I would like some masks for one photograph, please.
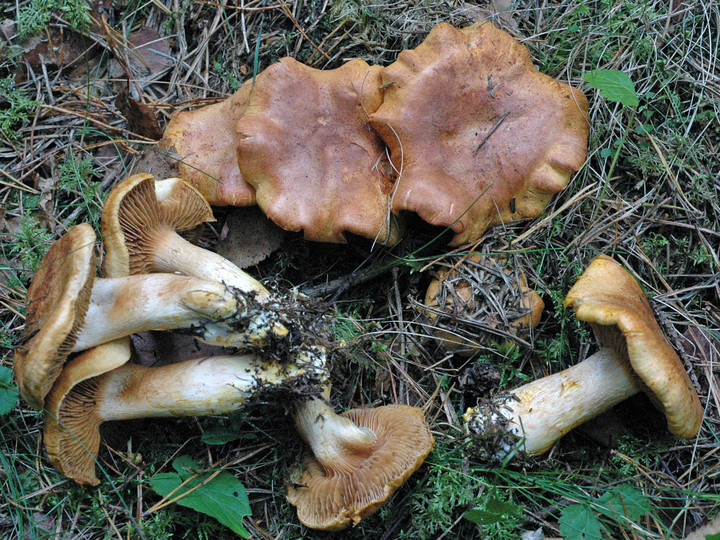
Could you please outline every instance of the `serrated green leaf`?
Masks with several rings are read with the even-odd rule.
[[[618,516],[624,516],[632,521],[636,521],[651,511],[652,507],[649,501],[640,490],[629,484],[622,484],[614,488],[599,498],[597,502],[601,505],[596,509],[603,514],[609,517],[617,520]]]
[[[176,473],[159,473],[149,480],[149,484],[152,490],[164,497],[172,493],[171,500],[187,492],[175,502],[180,505],[211,516],[243,538],[249,538],[250,534],[245,528],[242,522],[243,518],[251,514],[248,497],[243,484],[230,473],[222,471],[212,478],[213,472],[206,472],[191,480],[178,489],[182,482],[192,476],[197,468],[197,463],[187,456],[179,456],[173,463]],[[190,492],[196,486],[200,486]]]
[[[209,445],[222,445],[236,440],[240,438],[238,431],[231,429],[218,427],[213,429],[209,429],[204,432],[201,438],[202,442]]]
[[[614,70],[597,69],[584,74],[583,79],[590,86],[600,91],[600,94],[609,101],[618,102],[625,106],[636,107],[639,105],[639,99],[635,90],[634,84],[630,78],[626,73]]]
[[[17,389],[12,382],[12,371],[8,368],[4,366],[0,366],[0,416],[7,414],[16,406],[19,394]]]
[[[716,534],[705,535],[705,540],[720,540],[720,533],[714,533]]]
[[[563,509],[559,520],[560,528],[560,533],[565,540],[602,540],[601,527],[600,523],[595,514],[587,506],[577,504],[568,506]]]

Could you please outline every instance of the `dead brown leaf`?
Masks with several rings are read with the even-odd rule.
[[[165,69],[173,65],[173,60],[171,54],[171,49],[168,38],[162,36],[154,29],[147,27],[142,27],[141,29],[130,34],[127,38],[125,48],[119,50],[118,54],[124,54],[123,60],[135,79],[150,79]],[[111,78],[126,77],[126,72],[116,59],[110,70]]]
[[[217,246],[217,252],[238,266],[244,268],[259,263],[281,246],[285,232],[266,217],[264,213],[256,206],[250,207],[234,207],[228,214],[226,223],[223,228],[224,234]]]
[[[148,105],[136,100],[130,96],[127,89],[123,89],[118,94],[116,98],[115,104],[128,121],[128,126],[131,131],[149,139],[158,140],[162,138],[163,132],[156,117]]]

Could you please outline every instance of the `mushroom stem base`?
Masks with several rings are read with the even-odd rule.
[[[508,392],[468,410],[463,417],[466,423],[466,428],[471,437],[493,457],[503,459],[519,450],[529,454],[540,454],[548,450],[558,439],[571,430],[640,391],[640,387],[624,365],[625,361],[613,349],[604,348],[580,363],[559,373],[542,378]]]

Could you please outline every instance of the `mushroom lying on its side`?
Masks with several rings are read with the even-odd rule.
[[[253,319],[242,299],[218,282],[171,274],[140,275],[114,278],[95,278],[95,233],[89,224],[74,226],[51,247],[41,262],[26,295],[26,320],[24,333],[14,355],[13,366],[16,380],[21,393],[31,406],[42,409],[44,399],[68,355],[142,330],[185,328],[199,339],[214,344],[228,346],[245,346],[254,338],[247,322]]]
[[[129,357],[129,350],[120,340],[116,346],[103,345],[87,351],[73,359],[62,371],[46,400],[46,422],[44,440],[51,463],[63,474],[81,484],[97,485],[99,481],[95,474],[95,462],[100,442],[99,427],[105,421],[156,417],[213,415],[236,411],[252,396],[264,387],[290,385],[298,382],[303,378],[316,384],[324,373],[324,353],[310,348],[290,364],[264,361],[256,355],[234,356],[217,356],[185,361],[158,367],[149,367],[128,363],[107,372],[103,366],[125,362]]]
[[[103,268],[106,275],[128,275],[161,272],[179,273],[204,279],[221,282],[237,289],[243,294],[251,294],[259,300],[266,300],[270,294],[259,282],[228,260],[214,252],[202,248],[191,243],[178,234],[215,220],[209,204],[199,191],[181,178],[157,180],[150,174],[136,174],[123,181],[112,190],[104,204],[102,218],[102,234],[107,253]]]
[[[382,406],[370,409],[352,409],[339,416],[322,399],[314,398],[299,405],[295,418],[297,429],[312,450],[313,456],[304,461],[302,473],[289,489],[287,500],[297,507],[299,520],[309,528],[332,531],[344,529],[377,511],[388,499],[422,463],[433,447],[434,441],[421,408],[401,405]]]
[[[574,308],[578,319],[589,322],[603,345],[602,349],[582,362],[561,372],[529,383],[468,410],[463,417],[469,434],[482,446],[485,440],[492,446],[490,453],[501,459],[517,449],[530,454],[544,453],[568,431],[607,410],[635,393],[645,391],[665,414],[669,431],[678,438],[690,438],[697,434],[701,424],[703,413],[697,394],[680,360],[660,329],[644,294],[636,280],[613,259],[602,255],[595,258],[566,296],[565,306]]]

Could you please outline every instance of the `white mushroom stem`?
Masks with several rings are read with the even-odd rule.
[[[295,424],[301,436],[310,447],[317,461],[325,468],[329,466],[336,471],[338,467],[352,469],[356,467],[350,461],[347,457],[357,455],[370,455],[375,445],[377,437],[370,429],[359,427],[347,418],[336,414],[333,410],[323,399],[313,398],[299,404],[295,417]]]
[[[629,397],[642,391],[623,356],[607,346],[582,362],[563,371],[531,382],[468,410],[463,417],[468,431],[473,438],[484,438],[500,447],[493,449],[497,458],[502,459],[518,448],[529,454],[537,454],[545,452],[560,438],[575,427],[595,417]]]
[[[254,355],[238,356],[216,356],[157,367],[147,367],[129,363],[96,378],[97,416],[104,421],[154,417],[183,416],[199,416],[230,413],[237,410],[255,392],[264,385],[278,385],[289,378],[298,376],[309,371],[299,364],[284,365],[274,362],[266,362]],[[318,366],[310,365],[310,371]]]
[[[89,306],[71,353],[81,351],[117,338],[146,330],[161,330],[181,328],[191,328],[197,338],[212,344],[231,346],[245,346],[259,339],[274,327],[271,323],[265,324],[268,314],[251,312],[246,305],[221,283],[171,274],[149,274],[114,278],[96,278],[93,283]]]

